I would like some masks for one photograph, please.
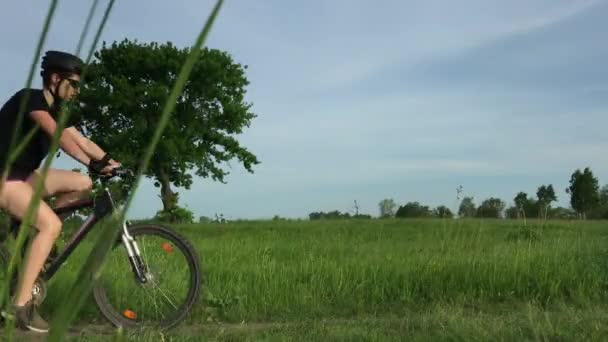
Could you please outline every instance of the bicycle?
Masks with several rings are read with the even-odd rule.
[[[153,327],[165,330],[173,328],[187,317],[200,296],[201,274],[198,254],[191,244],[182,236],[169,227],[156,224],[132,224],[126,220],[122,223],[122,232],[109,254],[102,274],[93,288],[93,296],[100,311],[114,326],[128,329]],[[39,304],[43,302],[47,294],[46,283],[53,277],[96,224],[117,209],[107,183],[111,178],[132,175],[129,170],[120,168],[113,170],[111,175],[99,178],[103,186],[103,191],[90,199],[81,200],[52,210],[60,217],[65,217],[83,208],[91,208],[92,212],[75,232],[69,236],[69,242],[60,250],[56,250],[56,255],[46,263],[32,290],[33,299]],[[170,289],[186,290],[182,299],[177,299],[173,293],[165,291],[159,286],[159,281],[169,280]],[[9,251],[3,243],[0,247],[0,262],[5,273],[10,259]],[[122,276],[127,272],[121,272],[118,265],[128,260],[133,277]],[[18,274],[15,274],[10,284],[10,296],[14,294]],[[181,256],[187,264],[186,268],[176,267],[175,261]],[[127,289],[129,285],[147,294],[139,298],[136,291]],[[159,262],[164,255],[169,258],[168,264],[161,266]],[[148,244],[148,240],[154,237],[161,238],[158,243]],[[181,271],[185,273],[181,279],[175,274]],[[21,252],[25,256],[26,242]],[[110,272],[109,278],[104,278],[105,272]],[[164,313],[160,310],[168,308],[169,312]],[[170,272],[169,276],[165,276],[165,272]]]

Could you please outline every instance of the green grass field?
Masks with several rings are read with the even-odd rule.
[[[184,225],[175,227],[197,247],[205,274],[205,285],[200,302],[190,318],[178,328],[165,334],[166,340],[198,340],[201,335],[211,340],[392,340],[409,339],[432,340],[513,340],[608,339],[608,319],[607,222],[529,222],[526,228],[520,222],[501,220],[426,220],[285,221],[239,222],[226,224]],[[74,279],[80,260],[86,257],[88,246],[83,246],[49,285],[49,294],[43,308],[47,318],[60,303],[62,292]],[[104,322],[91,298],[76,322],[77,326],[98,325]],[[149,336],[139,335],[126,338],[158,340],[159,333],[149,331]],[[117,281],[124,281],[109,263],[105,271],[115,274]],[[128,297],[132,290],[125,284],[124,295]],[[174,290],[178,292],[180,283],[173,281]],[[94,333],[85,333],[87,339],[94,338]]]

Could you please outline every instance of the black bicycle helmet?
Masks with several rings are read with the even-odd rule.
[[[47,51],[42,59],[41,68],[42,69],[41,74],[48,71],[73,73],[76,74],[81,74],[82,69],[84,64],[82,60],[78,57],[69,53],[58,51]]]

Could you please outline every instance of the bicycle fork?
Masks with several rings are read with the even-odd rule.
[[[129,225],[127,220],[123,220],[122,224],[123,228],[122,236],[121,236],[124,247],[125,246],[132,269],[136,279],[141,284],[148,282],[147,274],[148,276],[148,270],[143,260],[137,243],[128,230]],[[104,189],[104,196],[96,205],[96,211],[100,217],[102,217],[113,211],[117,210],[116,206],[109,190],[106,186]]]
[[[127,227],[129,226],[124,221],[123,226],[122,241],[127,251],[128,257],[134,274],[137,280],[142,284],[146,283],[148,279],[147,278],[148,271],[146,266],[143,260],[137,243],[133,237],[129,233]]]

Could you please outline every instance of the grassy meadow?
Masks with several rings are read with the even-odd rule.
[[[199,340],[201,335],[210,340],[401,340],[509,340],[608,339],[608,322],[607,221],[550,221],[546,223],[531,221],[524,227],[522,222],[507,220],[466,220],[414,219],[408,220],[280,221],[249,221],[220,224],[179,225],[175,228],[188,238],[198,250],[205,275],[202,297],[189,319],[176,329],[163,334],[166,341]],[[90,246],[83,245],[49,284],[49,294],[42,308],[47,317],[60,305],[62,288],[73,281],[77,271]],[[94,329],[106,324],[91,297],[75,323],[82,332],[73,336],[77,339],[108,338]],[[159,340],[159,332],[123,337],[128,340]],[[115,274],[110,262],[104,272]],[[175,292],[179,291],[179,282],[174,282]]]

